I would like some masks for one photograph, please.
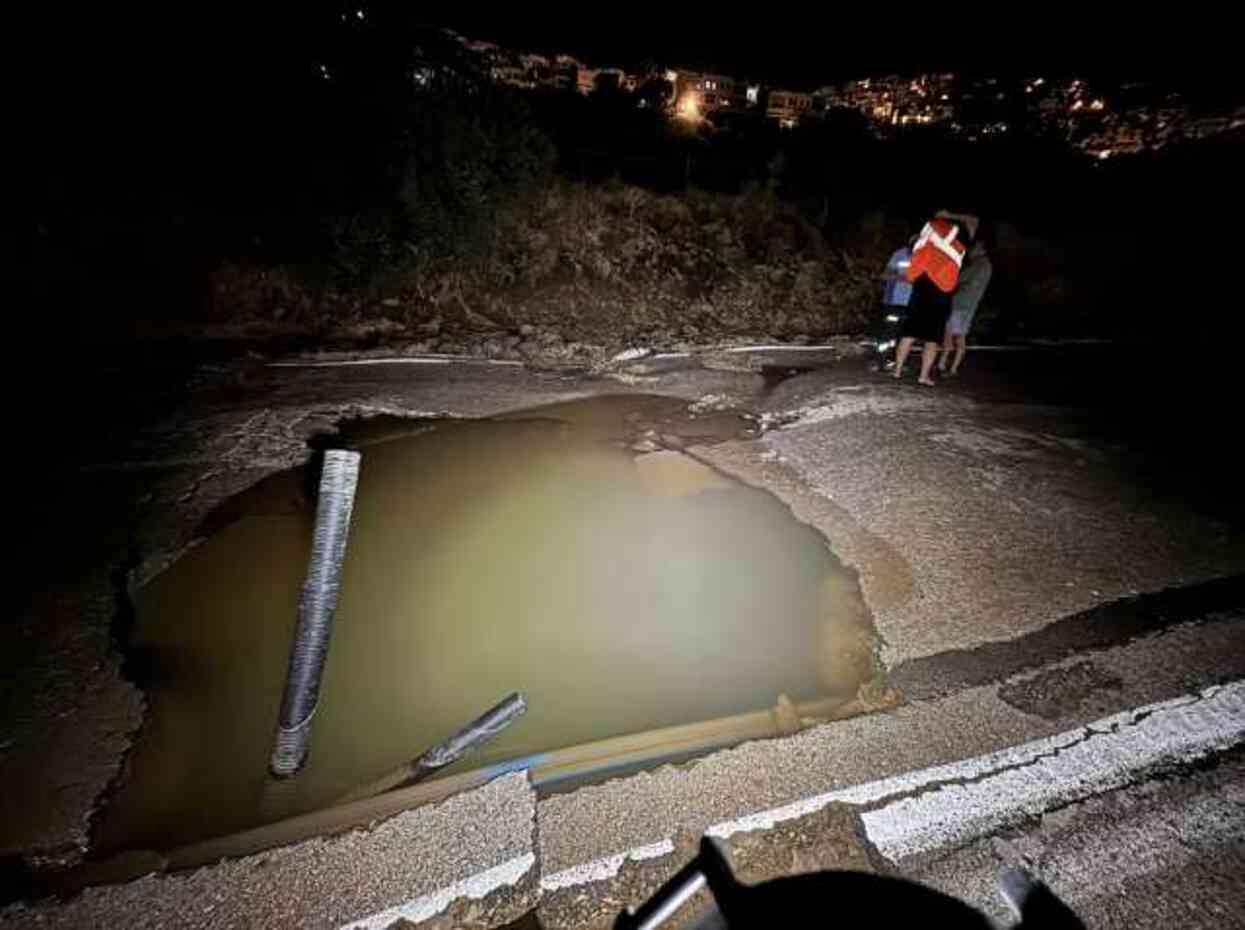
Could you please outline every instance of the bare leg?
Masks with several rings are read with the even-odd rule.
[[[948,326],[944,334],[942,350],[942,355],[938,363],[940,372],[947,372],[948,359],[953,348],[953,342],[954,338]]]
[[[920,384],[928,385],[932,386],[935,382],[929,377],[939,350],[939,344],[935,341],[926,341],[924,346],[920,376],[918,380]]]
[[[958,335],[954,337],[956,344],[956,352],[954,361],[951,367],[951,374],[957,374],[960,366],[966,353],[967,337],[966,335]]]
[[[897,378],[901,378],[903,369],[914,342],[914,337],[902,337],[898,346],[893,377]]]

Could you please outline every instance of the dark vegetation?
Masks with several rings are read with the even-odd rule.
[[[117,62],[104,80],[74,84],[75,108],[44,115],[28,237],[17,230],[18,279],[34,290],[33,331],[89,344],[214,333],[263,338],[295,334],[317,344],[384,340],[429,349],[564,354],[639,341],[706,341],[741,334],[789,338],[859,332],[876,300],[876,276],[888,255],[938,206],[979,212],[998,271],[981,321],[1002,336],[1155,338],[1178,324],[1208,339],[1234,320],[1205,257],[1211,249],[1233,248],[1240,138],[1102,164],[1033,137],[970,144],[929,131],[878,142],[857,114],[833,112],[790,132],[745,114],[688,127],[608,86],[591,95],[521,92],[496,85],[456,46],[396,6],[372,5],[361,23],[339,4],[310,3],[287,15],[253,13],[245,28],[204,29],[200,55],[172,46]]]

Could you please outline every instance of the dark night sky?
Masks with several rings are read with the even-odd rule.
[[[596,65],[639,66],[649,59],[668,66],[699,67],[802,89],[862,76],[940,70],[1008,76],[1072,74],[1087,78],[1154,79],[1215,103],[1245,100],[1245,76],[1238,33],[1217,13],[1200,14],[1192,3],[1181,4],[1182,16],[1148,14],[1136,3],[1111,17],[1070,7],[1008,4],[951,7],[958,13],[934,25],[931,4],[909,7],[867,1],[856,5],[783,6],[595,4],[480,7],[434,0],[273,0],[269,3],[192,2],[185,4],[130,8],[107,6],[77,17],[74,30],[52,29],[39,80],[30,80],[24,101],[44,128],[35,138],[67,133],[79,137],[86,122],[105,123],[88,137],[114,141],[128,137],[114,125],[121,120],[157,130],[169,120],[230,122],[241,109],[276,115],[289,108],[290,81],[310,75],[324,22],[335,23],[357,4],[430,25],[448,25],[472,37],[492,38],[517,48],[569,51]],[[1016,21],[1013,9],[1021,9],[1029,21]]]
[[[583,5],[555,16],[546,5],[524,15],[509,11],[472,14],[450,4],[424,6],[426,17],[472,35],[532,49],[563,49],[586,57],[596,64],[637,64],[650,57],[666,63],[719,68],[738,75],[750,74],[805,86],[866,75],[939,69],[1010,74],[1059,72],[1112,79],[1154,79],[1201,91],[1229,84],[1237,92],[1243,87],[1239,45],[1224,21],[1185,5],[1186,15],[1146,14],[1139,5],[1110,16],[1066,5],[996,4],[991,7],[952,7],[965,12],[957,18],[931,24],[933,5],[925,5],[921,23],[903,6],[863,3],[850,8],[840,5],[753,7],[773,11],[742,16],[727,5],[672,6],[674,12],[641,12],[638,6]],[[1023,10],[1028,20],[1016,19],[1013,9]]]

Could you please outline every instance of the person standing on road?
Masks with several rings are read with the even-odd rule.
[[[908,244],[897,249],[889,258],[883,277],[885,283],[882,300],[883,308],[887,310],[901,310],[907,307],[912,293],[912,285],[908,279],[907,274],[912,258],[912,250]]]
[[[952,309],[946,327],[942,353],[938,363],[940,373],[949,376],[956,376],[966,352],[967,338],[976,312],[992,276],[993,267],[985,247],[981,241],[976,241],[969,251],[960,275],[958,286],[952,297]],[[948,360],[954,351],[954,358],[948,369]]]
[[[885,370],[894,365],[894,355],[892,351],[897,343],[896,333],[900,331],[912,293],[912,286],[907,274],[912,258],[912,246],[916,240],[914,236],[911,241],[897,249],[891,254],[881,278],[884,285],[878,317],[878,370]]]
[[[977,218],[940,211],[924,227],[913,249],[913,257],[907,274],[913,288],[898,350],[893,378],[902,379],[904,366],[914,344],[918,340],[925,342],[918,384],[935,386],[931,374],[952,308],[951,301],[958,282],[960,269],[976,228]]]

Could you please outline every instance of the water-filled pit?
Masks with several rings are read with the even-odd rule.
[[[581,401],[490,421],[374,421],[346,431],[347,442],[362,449],[362,463],[337,612],[306,768],[282,787],[280,806],[273,807],[267,766],[314,521],[311,467],[275,475],[225,506],[209,524],[207,538],[137,593],[130,647],[149,699],[149,713],[117,790],[96,821],[96,853],[135,848],[163,849],[323,806],[441,740],[513,690],[525,693],[530,710],[503,734],[450,772],[616,736],[772,708],[781,693],[796,701],[851,698],[873,671],[872,628],[855,576],[834,558],[825,540],[771,495],[721,475],[677,449],[752,434],[755,425],[732,411],[697,413],[675,399],[626,395]]]

